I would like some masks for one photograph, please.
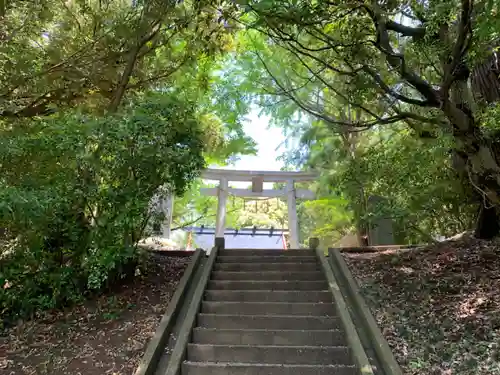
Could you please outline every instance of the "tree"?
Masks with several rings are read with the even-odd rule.
[[[333,244],[342,235],[357,232],[359,242],[364,244],[369,223],[379,216],[392,218],[396,224],[396,240],[400,243],[418,243],[432,241],[436,237],[452,235],[470,228],[474,223],[474,203],[469,197],[473,191],[469,187],[461,188],[459,177],[452,169],[449,150],[453,142],[449,134],[440,133],[421,125],[407,129],[404,123],[396,123],[389,127],[375,127],[362,131],[351,131],[348,127],[328,122],[305,113],[300,106],[286,95],[281,95],[275,81],[280,82],[288,77],[307,76],[302,64],[292,59],[285,67],[281,64],[288,56],[280,46],[266,44],[263,36],[251,31],[239,34],[237,39],[241,50],[234,69],[243,72],[239,78],[239,89],[248,93],[248,97],[257,101],[270,116],[276,126],[280,127],[292,138],[290,144],[297,144],[284,154],[284,160],[291,169],[314,168],[321,173],[320,183],[314,185],[318,199],[302,205],[300,211],[302,237],[319,236],[326,242]],[[330,91],[317,85],[307,84],[294,92],[304,100],[318,97],[317,92],[321,92],[323,105],[329,113],[346,122],[356,122],[362,114],[349,105],[342,105]],[[369,195],[380,195],[387,198],[385,205],[369,212],[366,202]],[[493,125],[495,113],[487,116]]]
[[[239,105],[239,112],[229,115],[228,108],[238,101],[238,96],[219,73],[221,67],[220,53],[232,48],[233,28],[229,19],[235,5],[224,1],[161,1],[151,0],[29,1],[10,0],[0,3],[0,212],[0,226],[2,230],[0,282],[0,309],[2,318],[26,316],[40,309],[58,307],[77,300],[87,293],[108,286],[133,273],[140,259],[137,244],[151,218],[150,202],[152,197],[161,188],[182,197],[207,163],[223,164],[235,159],[238,153],[252,153],[254,142],[243,134],[240,122],[248,107]],[[222,105],[214,93],[230,98]]]
[[[402,124],[397,127],[383,128],[378,131],[372,130],[363,132],[363,146],[358,150],[358,159],[347,159],[343,157],[342,151],[336,148],[335,136],[325,137],[312,146],[309,162],[328,172],[324,185],[333,187],[346,197],[353,212],[352,201],[356,196],[357,186],[362,185],[366,199],[370,196],[381,196],[386,198],[383,206],[371,208],[367,205],[362,216],[362,221],[368,224],[379,217],[392,218],[397,243],[416,243],[429,242],[440,236],[450,236],[468,229],[474,224],[475,205],[471,198],[471,189],[467,186],[462,188],[459,177],[453,169],[449,158],[450,138],[445,136],[435,140],[423,140],[418,138]]]
[[[315,237],[320,239],[320,243],[325,247],[330,247],[341,239],[345,235],[349,234],[356,229],[354,221],[350,210],[348,209],[349,201],[333,195],[327,196],[324,195],[316,200],[307,201],[300,205],[298,210],[302,242],[306,242],[308,238]]]
[[[248,198],[230,197],[227,202],[226,223],[226,227],[237,228],[257,226],[267,228],[287,228],[287,217],[286,204],[280,199],[254,199]],[[215,226],[217,207],[217,197],[203,196],[200,193],[200,187],[214,187],[206,184],[199,180],[192,185],[190,191],[185,195],[176,201],[174,210],[173,225],[174,228],[180,228],[193,225]]]
[[[13,0],[4,4],[0,37],[2,41],[0,48],[0,83],[0,118],[7,119],[45,115],[65,108],[84,104],[88,109],[116,112],[126,92],[135,92],[150,88],[158,89],[169,86],[183,68],[191,66],[202,58],[211,58],[231,45],[231,26],[226,17],[233,7],[230,3],[217,0],[192,1],[122,0],[61,1],[47,0],[30,2]]]
[[[274,77],[275,93],[292,99],[301,109],[326,122],[355,131],[403,122],[420,132],[433,137],[448,133],[453,139],[452,146],[456,161],[455,167],[461,169],[469,181],[486,201],[495,206],[500,206],[500,154],[490,133],[481,126],[481,115],[486,106],[480,101],[476,100],[467,83],[472,69],[482,63],[495,46],[499,22],[497,3],[486,1],[473,2],[469,1],[392,2],[364,1],[323,2],[309,1],[262,0],[244,2],[248,13],[244,19],[247,25],[264,33],[272,46],[280,46],[289,58],[290,67],[284,69],[289,75],[279,74],[276,66],[265,65],[269,74]],[[347,122],[332,112],[324,95],[325,90],[333,94],[335,101],[359,110],[362,114],[356,123]],[[303,91],[315,91],[317,96],[305,96]]]
[[[60,114],[49,117],[28,120],[2,132],[0,143],[0,226],[6,229],[12,245],[11,249],[0,248],[0,284],[10,283],[11,287],[0,290],[0,309],[2,317],[23,316],[42,308],[53,308],[78,299],[88,290],[97,290],[116,281],[134,271],[139,258],[137,244],[149,220],[149,208],[151,197],[160,186],[166,186],[171,191],[181,196],[205,165],[203,154],[205,145],[203,128],[196,112],[196,106],[177,97],[162,94],[137,97],[118,113],[104,117],[78,113]]]

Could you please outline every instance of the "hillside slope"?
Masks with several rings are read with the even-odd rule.
[[[368,303],[405,373],[409,375],[491,375],[500,374],[500,241],[490,242],[470,238],[445,242],[423,248],[407,251],[388,250],[370,254],[348,253],[343,254]]]

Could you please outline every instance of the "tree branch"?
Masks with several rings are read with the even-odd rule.
[[[295,95],[292,93],[297,90],[295,88],[289,89],[285,88],[283,84],[277,79],[263,59],[257,52],[256,54],[264,68],[270,77],[274,82],[280,89],[282,93],[276,93],[279,95],[286,95],[302,109],[312,115],[319,118],[328,123],[334,123],[341,124],[345,126],[354,126],[348,123],[339,121],[336,119],[318,111],[313,109],[311,105],[306,104]]]
[[[292,52],[296,57],[302,64],[311,74],[322,82],[326,87],[334,92],[338,96],[353,106],[362,110],[375,118],[381,118],[377,114],[360,104],[351,101],[342,93],[338,90],[332,85],[328,83],[325,79],[318,74],[318,72],[314,72],[304,60],[297,54]]]
[[[446,65],[443,82],[441,86],[441,92],[443,96],[448,97],[448,92],[451,86],[456,79],[456,71],[458,67],[463,61],[463,56],[470,45],[471,38],[472,34],[471,21],[470,19],[472,11],[472,5],[471,0],[461,0],[462,7],[458,30],[458,35],[457,40],[454,46],[450,63]]]
[[[442,126],[446,126],[449,122],[441,120],[438,118],[434,118],[422,116],[412,112],[403,111],[399,111],[399,109],[395,108],[393,108],[394,112],[395,112],[399,115],[403,115],[405,121],[406,119],[410,120],[414,120],[420,123],[425,123],[442,127]]]
[[[295,95],[293,95],[294,90],[286,89],[273,73],[260,55],[256,53],[257,56],[260,60],[269,76],[286,96],[288,96],[296,105],[309,114],[322,120],[327,124],[342,126],[349,129],[348,131],[353,132],[366,130],[377,125],[381,125],[392,124],[407,119],[413,119],[419,121],[436,124],[435,120],[423,117],[410,112],[397,112],[396,115],[392,115],[387,117],[381,117],[374,115],[374,120],[362,122],[342,121],[337,119],[322,112],[315,106],[309,103],[306,103]],[[350,104],[370,113],[372,112],[360,105],[355,103]]]
[[[108,107],[108,111],[113,113],[117,110],[122,100],[126,90],[135,66],[138,56],[143,44],[139,43],[130,53],[127,63],[120,79],[120,81],[111,101]]]
[[[145,46],[157,36],[161,30],[162,22],[165,16],[162,13],[161,16],[154,20],[148,28],[146,33],[138,40],[136,45],[132,49],[129,54],[125,68],[117,88],[114,94],[113,98],[108,107],[108,112],[116,112],[126,91],[128,85],[136,63],[140,55],[141,49]],[[141,19],[137,22],[140,23]]]
[[[388,94],[394,98],[404,102],[410,104],[416,105],[422,107],[427,107],[431,106],[428,100],[423,100],[413,99],[401,94],[397,93],[384,82],[380,75],[367,66],[363,66],[363,71],[370,75],[373,79],[384,92]]]
[[[179,69],[187,63],[189,59],[187,55],[179,64],[168,71],[164,73],[142,80],[137,83],[133,85],[129,85],[128,84],[127,89],[133,89],[142,87],[144,84],[166,78],[178,71]]]
[[[391,20],[386,21],[386,26],[388,30],[394,31],[404,36],[417,37],[421,37],[425,36],[426,30],[426,28],[422,26],[423,27],[412,27],[406,26]]]
[[[423,96],[427,100],[420,100],[411,98],[397,93],[389,87],[377,73],[365,66],[359,69],[368,73],[381,89],[388,94],[397,99],[406,103],[423,107],[435,107],[439,104],[437,94],[428,83],[414,73],[407,69],[403,56],[397,56],[390,45],[388,32],[389,26],[393,30],[403,33],[417,35],[423,35],[425,28],[417,28],[407,27],[393,21],[389,21],[385,27],[380,16],[378,19],[375,12],[368,8],[374,22],[378,24],[377,31],[378,35],[377,42],[377,48],[385,54],[387,60],[392,67],[398,69],[400,75]],[[291,35],[281,29],[277,29],[267,22],[267,26],[274,31],[276,35],[270,35],[273,39],[277,39],[286,43],[288,47],[284,47],[297,56],[300,54],[308,57],[332,71],[338,74],[352,76],[356,75],[359,70],[349,71],[341,70],[310,52],[315,50],[305,46]],[[335,46],[331,45],[331,39],[328,35],[321,33],[322,36],[328,38],[328,42],[323,40],[324,42],[329,44],[331,50],[335,50]],[[314,37],[318,38],[318,36],[308,33]]]
[[[441,99],[439,93],[426,81],[408,68],[404,56],[395,52],[391,45],[386,22],[381,15],[376,1],[372,1],[372,9],[367,4],[365,7],[373,22],[377,33],[377,39],[374,43],[375,47],[384,54],[388,64],[399,72],[400,77],[407,81],[412,86],[425,98],[426,98],[430,106],[437,107],[441,105]]]
[[[202,215],[197,218],[193,220],[182,224],[178,226],[171,229],[171,231],[173,231],[181,229],[196,223],[205,218],[216,216],[216,214],[213,214],[209,215]],[[228,213],[232,213],[239,210],[240,209],[234,209],[232,210],[226,212]]]
[[[286,36],[286,38],[282,37],[278,37],[280,41],[288,41],[288,45],[296,52],[308,57],[323,65],[329,69],[339,74],[344,75],[355,76],[356,71],[344,71],[340,69],[335,67],[331,64],[322,59],[321,59],[314,55],[310,53],[311,49],[306,48],[303,44],[298,41],[282,31],[277,31],[277,32]],[[331,46],[326,49],[335,49]],[[270,36],[274,39],[276,39],[276,36]],[[288,50],[290,49],[283,47]]]

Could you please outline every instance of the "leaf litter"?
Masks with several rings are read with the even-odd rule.
[[[171,257],[152,253],[148,260],[146,272],[136,276],[133,280],[99,297],[63,311],[53,311],[45,314],[42,318],[27,322],[22,322],[0,334],[0,375],[30,375],[34,374],[69,375],[126,375],[133,374],[148,344],[185,269],[190,261],[190,257]]]
[[[342,253],[359,285],[360,289],[401,367],[406,375],[500,375],[500,241],[487,241],[470,238],[463,238],[455,241],[449,241],[411,250],[387,250],[375,253]]]

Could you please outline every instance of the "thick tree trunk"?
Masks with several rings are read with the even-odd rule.
[[[351,200],[353,206],[354,220],[355,224],[357,241],[359,245],[363,247],[368,246],[368,226],[365,219],[366,213],[366,200],[365,191],[362,179],[355,177],[353,180]],[[354,164],[358,162],[359,154],[359,133],[345,131],[347,132],[340,133],[343,145],[350,161],[350,162]],[[362,114],[360,109],[352,109],[349,103],[344,111],[340,111],[340,117],[343,122],[355,123],[361,121]]]
[[[354,193],[357,190],[358,194],[351,194],[351,201],[354,218],[354,222],[356,233],[357,240],[360,246],[368,246],[368,232],[366,220],[365,218],[366,214],[365,196],[363,187],[360,182],[358,189],[354,189],[353,188]]]
[[[456,156],[462,160],[458,163],[464,168],[464,173],[481,198],[482,204],[476,226],[476,237],[490,239],[500,234],[500,224],[497,209],[500,205],[500,153],[491,139],[486,136],[476,122],[473,114],[467,102],[460,93],[464,87],[457,84],[455,90],[454,101],[446,100],[443,106],[443,110],[453,126],[453,136],[455,140]]]
[[[499,234],[500,230],[500,225],[496,206],[489,206],[481,205],[479,212],[475,230],[475,237],[483,239],[491,239],[495,237]]]

